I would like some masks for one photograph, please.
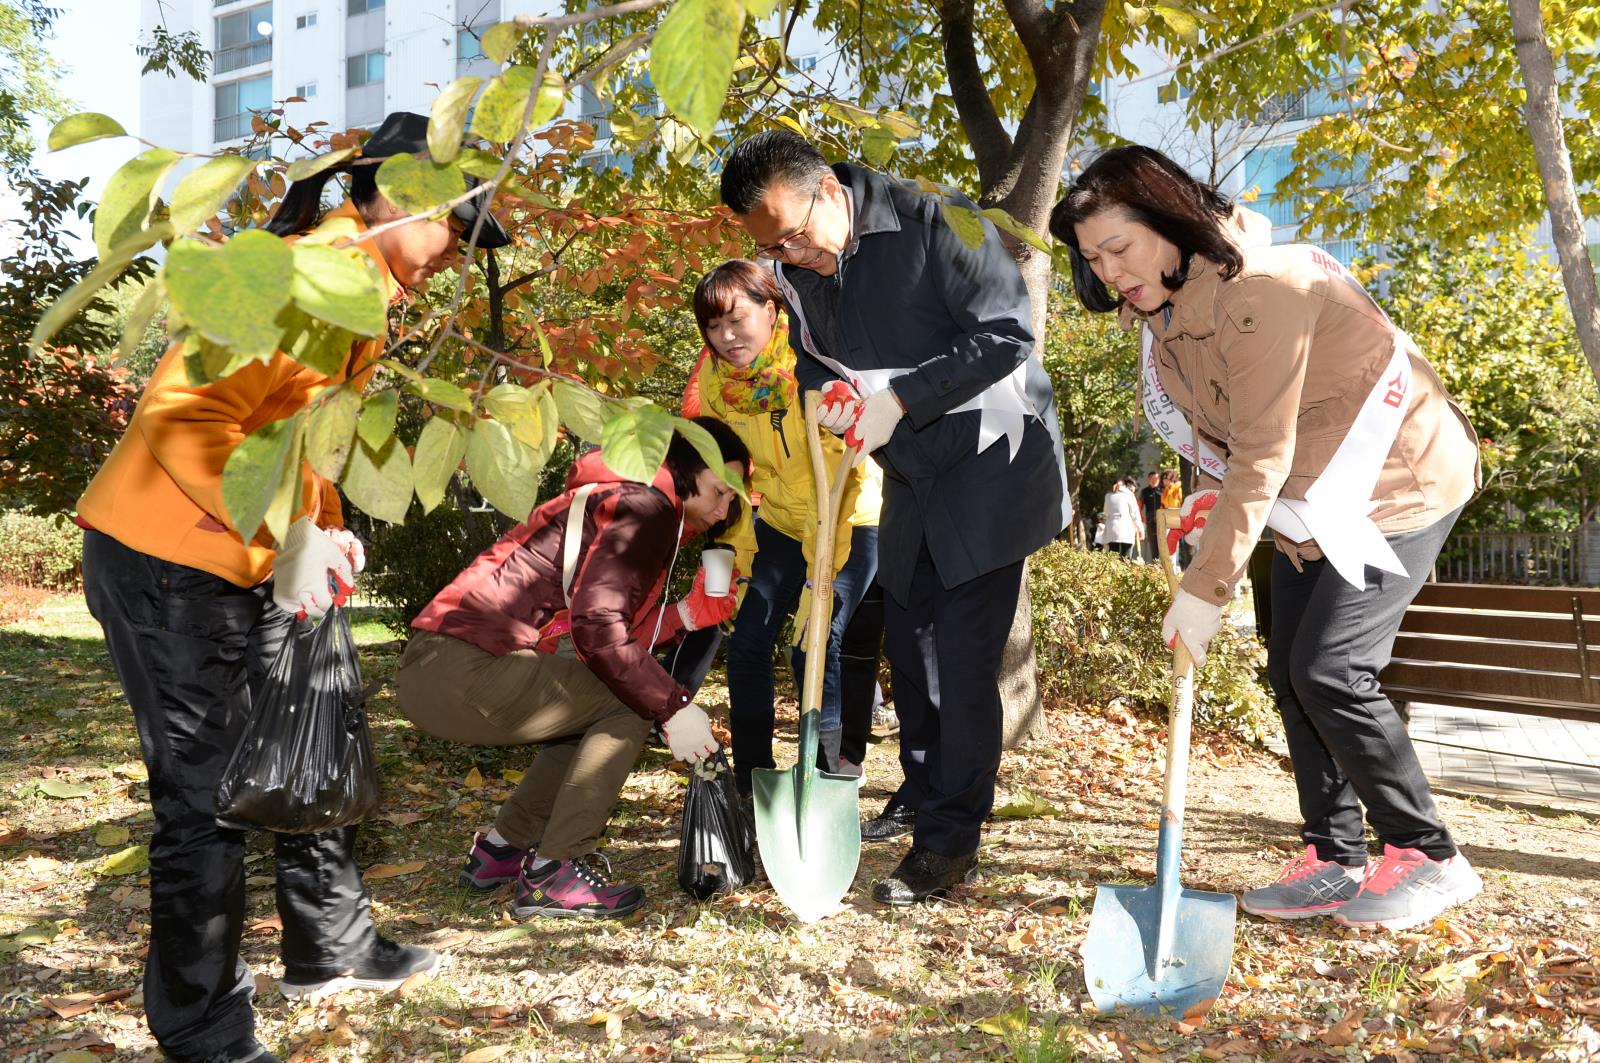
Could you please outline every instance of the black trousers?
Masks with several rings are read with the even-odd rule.
[[[244,833],[217,826],[214,793],[251,709],[252,693],[297,623],[271,603],[271,583],[246,590],[205,572],[138,553],[99,531],[85,533],[83,571],[86,599],[104,634],[116,672],[132,709],[146,767],[155,822],[150,849],[151,935],[144,982],[144,1004],[149,1027],[170,1060],[201,1060],[253,1032],[253,980],[239,953],[245,908]],[[354,827],[319,834],[276,835],[276,904],[283,926],[281,954],[290,979],[309,982],[346,972],[375,938],[366,891],[352,856]]]
[[[857,764],[863,763],[870,738],[873,707],[877,700],[879,666],[884,638],[885,608],[882,588],[874,579],[856,608],[843,634],[840,647],[841,757]]]
[[[1021,560],[947,589],[942,585],[925,541],[920,545],[907,602],[885,600],[885,646],[891,665],[896,709],[900,719],[901,764],[905,779],[896,798],[917,812],[913,844],[953,858],[972,853],[978,848],[982,826],[991,811],[1002,744],[1002,708],[998,682],[1001,662],[1021,587],[1023,564]]]
[[[1357,591],[1324,560],[1306,562],[1299,572],[1281,551],[1273,558],[1269,676],[1292,758],[1302,817],[1304,843],[1315,847],[1318,857],[1354,867],[1365,863],[1367,856],[1362,807],[1381,843],[1420,850],[1432,859],[1448,859],[1457,851],[1435,807],[1427,781],[1401,717],[1380,688],[1377,676],[1389,662],[1404,612],[1422,587],[1460,509],[1426,528],[1387,538],[1408,574],[1400,577],[1368,566],[1364,590]]]

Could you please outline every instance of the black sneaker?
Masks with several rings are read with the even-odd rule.
[[[269,1051],[252,1036],[248,1036],[206,1057],[198,1063],[281,1063],[281,1059]]]
[[[409,978],[418,974],[431,975],[441,967],[445,958],[442,954],[417,946],[405,946],[378,936],[363,958],[347,972],[319,979],[298,977],[299,972],[286,972],[285,978],[279,982],[280,991],[288,999],[313,999],[347,989],[355,989],[383,992],[397,988]]]
[[[932,897],[945,895],[951,887],[971,883],[977,875],[977,852],[957,857],[948,857],[914,845],[892,874],[874,885],[872,895],[876,902],[894,906],[907,906],[919,903]]]
[[[883,841],[896,839],[911,834],[914,830],[916,815],[914,809],[892,798],[880,815],[861,824],[861,836],[863,841]]]

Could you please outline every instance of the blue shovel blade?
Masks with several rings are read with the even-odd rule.
[[[1171,945],[1166,963],[1157,962],[1157,942],[1162,903],[1161,891],[1155,886],[1144,887],[1103,885],[1098,888],[1088,933],[1081,950],[1087,987],[1098,1011],[1128,1010],[1151,1016],[1196,1020],[1204,1017],[1221,993],[1231,964],[1236,918],[1236,899],[1232,894],[1182,889],[1166,900],[1175,906]]]

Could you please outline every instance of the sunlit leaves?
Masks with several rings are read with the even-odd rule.
[[[982,210],[983,216],[987,218],[997,227],[1047,255],[1052,253],[1050,246],[1040,235],[1030,228],[1020,223],[1002,208],[995,207]]]
[[[606,465],[617,474],[631,480],[648,483],[654,478],[665,458],[673,430],[673,418],[654,405],[643,405],[621,411],[606,422],[601,437],[601,452]]]
[[[376,336],[385,331],[387,302],[383,279],[372,259],[363,252],[353,249],[338,249],[322,244],[299,242],[293,248],[293,276],[291,294],[296,305],[308,314],[359,335]]]
[[[514,435],[528,446],[539,449],[544,446],[545,434],[542,422],[542,410],[536,394],[527,388],[511,383],[497,385],[484,398],[484,406],[494,418],[510,427]]]
[[[413,493],[413,472],[410,456],[398,437],[391,436],[378,448],[368,444],[362,436],[352,448],[340,487],[353,503],[364,512],[378,519],[397,524],[402,524]]]
[[[578,436],[591,442],[600,442],[607,419],[614,408],[592,390],[566,380],[556,380],[553,384],[553,392],[562,423]]]
[[[337,481],[342,475],[349,456],[362,404],[360,395],[350,387],[341,387],[331,396],[312,410],[306,434],[305,451],[313,470],[323,477]]]
[[[392,436],[398,411],[398,392],[391,390],[386,390],[368,396],[363,403],[357,426],[357,433],[368,446],[375,448],[380,446]]]
[[[413,473],[415,492],[425,511],[430,512],[441,503],[452,477],[460,466],[465,455],[467,444],[467,433],[449,417],[435,416],[426,422],[416,445],[413,461]]]
[[[162,276],[174,305],[188,323],[206,337],[244,357],[266,359],[274,353],[282,329],[274,319],[290,298],[295,257],[284,240],[259,229],[240,233],[219,248],[194,240],[179,240],[172,245]]]
[[[172,197],[170,219],[175,231],[181,234],[195,230],[223,209],[247,175],[257,164],[254,160],[240,155],[223,155],[211,159],[180,181]]]
[[[278,349],[297,362],[330,378],[341,372],[349,360],[355,335],[347,330],[312,317],[295,305],[290,305],[280,312],[276,322],[283,329],[278,341]]]
[[[466,192],[466,183],[463,174],[455,166],[443,165],[403,152],[388,158],[379,166],[376,179],[379,190],[391,203],[408,214],[429,214]]]
[[[967,247],[975,249],[981,246],[985,235],[981,217],[974,210],[946,201],[940,204],[941,213],[945,221]]]
[[[480,46],[486,57],[498,64],[507,62],[517,45],[524,37],[526,30],[514,22],[497,23],[489,28],[481,35]]]
[[[127,135],[125,129],[115,120],[106,115],[93,112],[83,112],[67,116],[56,124],[49,133],[47,144],[48,150],[56,151],[98,139]]]
[[[340,163],[354,155],[357,150],[354,146],[328,152],[312,158],[298,160],[290,164],[285,175],[291,181],[304,180]]]
[[[474,75],[457,79],[443,90],[433,103],[428,129],[428,146],[431,159],[438,164],[450,163],[461,150],[461,142],[472,100],[482,84],[482,79]]]
[[[745,15],[742,0],[677,0],[656,30],[651,51],[650,72],[655,88],[671,111],[705,137],[711,134],[720,116],[739,50],[739,41]]]
[[[536,70],[532,67],[517,65],[509,68],[499,76],[492,80],[479,101],[472,120],[472,132],[488,140],[504,142],[514,137],[519,129],[533,89]],[[559,107],[563,89],[558,75],[547,74],[529,128],[548,120]],[[552,107],[550,94],[555,93]]]
[[[247,543],[254,538],[286,475],[291,474],[298,457],[305,414],[301,412],[290,418],[267,423],[259,427],[234,448],[225,465],[222,480],[222,498],[230,522]]]
[[[439,406],[463,412],[472,412],[472,400],[469,394],[459,386],[448,381],[429,377],[422,377],[413,383],[414,390],[426,400]]]
[[[466,467],[473,484],[486,500],[507,516],[519,521],[527,519],[537,501],[542,463],[535,451],[516,438],[509,427],[494,419],[479,419],[473,423],[465,453]]]
[[[159,194],[161,183],[180,157],[177,153],[164,148],[151,148],[123,164],[108,180],[95,215],[94,230],[95,246],[103,259],[113,248],[131,237],[144,227]]]

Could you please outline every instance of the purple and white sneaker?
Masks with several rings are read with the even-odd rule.
[[[630,914],[642,905],[645,895],[641,887],[611,883],[608,878],[609,864],[604,872],[596,864],[596,860],[603,861],[603,856],[592,854],[586,857],[550,861],[534,872],[525,867],[518,881],[514,909],[515,915],[522,919],[538,916],[591,918],[619,918]]]
[[[463,886],[482,891],[491,890],[505,883],[516,881],[528,852],[510,844],[500,845],[489,840],[487,834],[476,832],[467,862],[458,879]]]

